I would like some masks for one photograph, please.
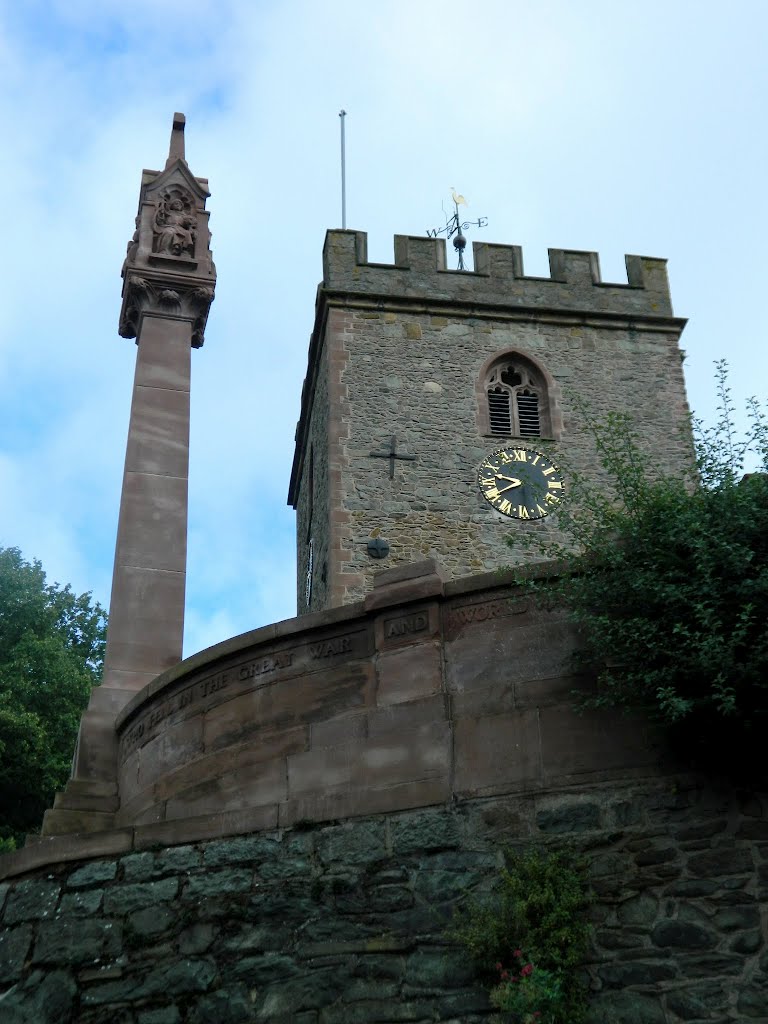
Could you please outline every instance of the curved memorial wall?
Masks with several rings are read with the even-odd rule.
[[[114,823],[119,827],[152,827],[160,839],[171,839],[182,821],[185,838],[197,824],[205,836],[223,814],[222,831],[237,830],[238,817],[247,828],[267,828],[439,804],[473,797],[579,783],[647,771],[658,758],[638,722],[598,715],[581,717],[572,711],[570,658],[576,638],[564,612],[541,611],[511,582],[495,574],[445,584],[431,562],[381,574],[380,583],[364,602],[269,626],[218,645],[157,678],[117,718],[120,807]]]

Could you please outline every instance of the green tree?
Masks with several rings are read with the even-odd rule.
[[[597,689],[581,697],[582,706],[617,706],[645,712],[667,727],[677,749],[700,764],[738,774],[764,770],[768,720],[768,433],[765,414],[753,399],[749,404],[749,430],[746,438],[738,438],[724,363],[718,364],[720,418],[713,429],[694,422],[695,464],[687,477],[654,477],[652,460],[643,457],[642,435],[626,415],[616,413],[591,428],[603,465],[612,479],[613,489],[599,490],[586,479],[574,477],[567,503],[557,517],[566,540],[561,544],[541,542],[533,531],[524,542],[546,557],[568,558],[569,570],[550,585],[532,584],[545,599],[567,602],[580,626],[583,644],[576,667],[597,679]],[[744,475],[745,464],[758,471]]]
[[[87,705],[91,688],[100,682],[107,618],[98,603],[92,603],[90,594],[75,595],[69,586],[50,585],[39,561],[26,562],[17,548],[0,548],[0,839],[19,838],[26,832],[38,830],[45,809],[51,806],[55,791],[62,788],[69,776],[80,716]]]

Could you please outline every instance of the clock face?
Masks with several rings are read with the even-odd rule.
[[[486,457],[481,464],[478,473],[478,480],[481,492],[485,498],[496,510],[509,517],[524,520],[535,520],[544,518],[560,504],[564,488],[562,472],[542,453],[526,448],[508,447],[496,451]]]

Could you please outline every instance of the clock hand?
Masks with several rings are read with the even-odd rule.
[[[523,482],[516,478],[509,477],[498,473],[493,474],[497,479],[501,479],[511,481],[512,486],[519,486]]]
[[[505,492],[506,490],[513,489],[521,485],[521,481],[517,480],[513,480],[513,482],[509,484],[505,487],[497,489],[499,494]],[[506,477],[502,479],[513,479],[511,478],[506,478]]]

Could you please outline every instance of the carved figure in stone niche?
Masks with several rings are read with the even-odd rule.
[[[194,257],[196,218],[194,208],[176,191],[161,197],[154,220],[154,252],[179,257]]]

